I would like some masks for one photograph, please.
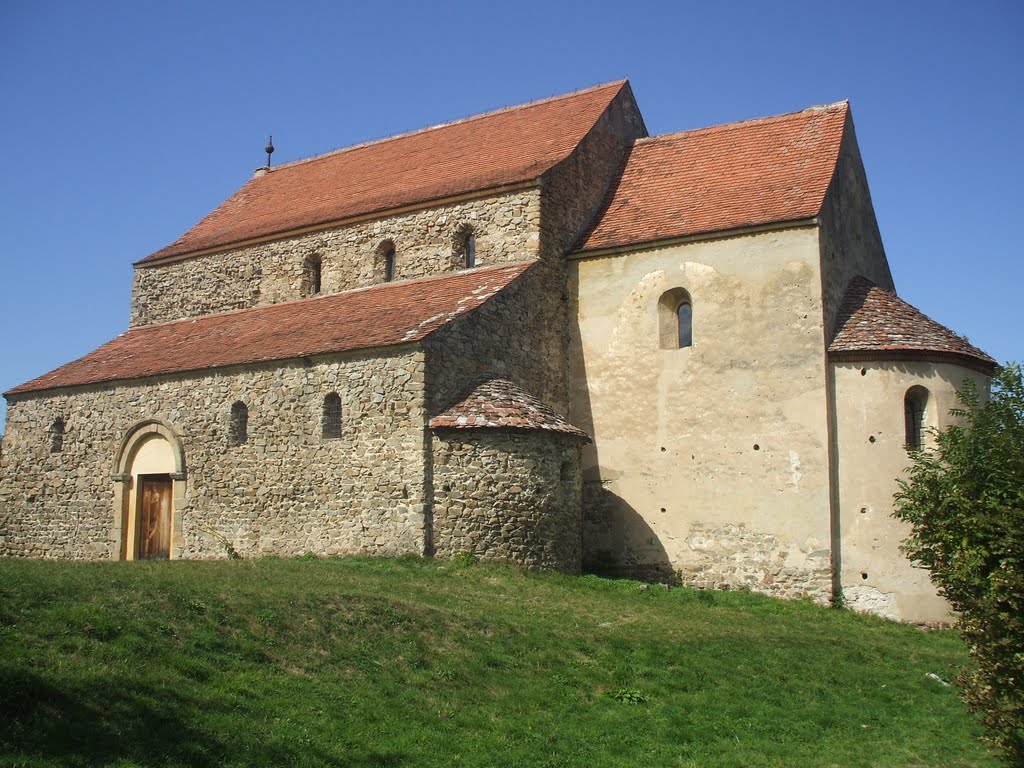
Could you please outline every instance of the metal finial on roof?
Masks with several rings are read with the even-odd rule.
[[[272,142],[272,134],[268,138],[268,142],[265,148],[265,152],[267,153],[267,168],[271,167],[271,156],[275,149]]]

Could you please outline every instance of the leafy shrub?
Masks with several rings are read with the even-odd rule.
[[[452,566],[456,568],[467,568],[476,564],[478,560],[475,554],[469,551],[460,551],[453,554],[449,561]]]
[[[1013,765],[1024,765],[1024,383],[1019,365],[1008,365],[996,370],[990,402],[982,405],[973,382],[968,381],[960,397],[963,407],[954,411],[963,422],[935,435],[935,448],[912,452],[912,463],[896,497],[895,516],[911,524],[913,533],[903,546],[904,552],[930,570],[931,579],[960,615],[959,628],[978,666],[960,677],[963,696],[988,729],[990,737]]]
[[[648,701],[647,697],[639,691],[635,689],[620,688],[608,693],[610,697],[621,703],[632,704],[642,704]]]

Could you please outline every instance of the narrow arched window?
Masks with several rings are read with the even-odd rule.
[[[321,292],[322,274],[322,262],[320,256],[308,256],[303,265],[303,272],[301,290],[301,296],[308,297],[317,295]]]
[[[923,446],[923,441],[926,425],[927,406],[930,392],[925,388],[920,386],[914,386],[907,390],[904,400],[905,444],[908,450],[920,450]]]
[[[692,346],[692,307],[687,301],[679,305],[676,312],[677,318],[677,326],[678,348],[684,348]]]
[[[386,282],[390,282],[395,279],[397,270],[396,247],[392,239],[386,239],[379,243],[375,251],[373,259],[373,272],[376,280]]]
[[[693,315],[690,294],[683,288],[674,288],[663,293],[659,300],[658,310],[659,338],[660,347],[664,349],[679,349],[693,346],[692,321]]]
[[[472,268],[476,266],[476,249],[475,236],[472,232],[466,235],[463,248],[465,257],[464,262],[466,268]]]
[[[63,449],[63,444],[66,425],[63,419],[58,416],[52,423],[48,431],[50,442],[50,453],[60,453]]]
[[[327,439],[340,438],[342,434],[342,409],[340,396],[336,393],[332,392],[325,396],[323,403],[321,428],[322,426],[322,438]]]
[[[231,410],[229,428],[229,437],[231,445],[240,445],[247,442],[248,424],[248,410],[246,405],[242,402],[238,401],[232,405]]]

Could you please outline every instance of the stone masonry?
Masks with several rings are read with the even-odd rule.
[[[414,279],[462,269],[461,251],[464,234],[475,234],[478,266],[525,261],[538,256],[540,220],[539,191],[535,188],[504,195],[496,195],[374,219],[160,265],[137,265],[133,285],[131,325],[135,326],[301,299],[305,259],[318,256],[322,266],[322,293],[335,293],[385,282],[380,246],[394,245],[396,257],[396,279]]]
[[[187,508],[180,509],[185,545],[182,557],[223,557],[225,542],[242,556],[364,553],[375,554],[422,553],[425,506],[424,367],[422,351],[410,349],[204,372],[188,377],[163,377],[138,383],[54,393],[47,397],[14,397],[10,402],[0,489],[0,554],[87,559],[116,557],[118,542],[110,541],[114,518],[112,477],[119,440],[135,423],[155,417],[172,426],[181,436],[187,464]],[[342,437],[322,439],[320,428],[324,396],[336,391],[342,399]],[[227,435],[230,410],[235,401],[245,402],[249,412],[248,442],[231,447]],[[46,430],[58,415],[67,421],[63,451],[51,454]]]
[[[436,555],[444,557],[465,551],[482,558],[509,561],[528,566],[577,573],[581,562],[581,501],[580,438],[541,430],[485,429],[435,429],[433,444],[434,511],[433,528]]]

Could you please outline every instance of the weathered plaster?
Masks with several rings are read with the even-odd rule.
[[[836,170],[826,195],[819,218],[824,327],[830,341],[835,329],[837,311],[850,279],[857,275],[866,277],[887,290],[894,291],[894,285],[875,215],[865,172],[855,134],[852,119],[848,114]]]
[[[915,567],[898,551],[910,528],[891,516],[898,481],[909,462],[905,446],[904,395],[914,385],[926,387],[930,393],[925,419],[929,428],[944,429],[955,421],[948,411],[959,404],[956,393],[967,378],[975,380],[980,392],[987,392],[987,377],[956,365],[918,361],[892,362],[848,362],[832,364],[836,392],[839,501],[839,524],[842,552],[841,586],[848,606],[906,620],[929,622],[950,620],[948,603],[936,594],[926,571]]]
[[[830,534],[826,436],[823,333],[816,229],[805,228],[636,251],[613,257],[582,260],[570,264],[570,283],[579,333],[571,348],[571,421],[592,434],[596,444],[584,450],[585,496],[585,558],[591,561],[613,558],[626,570],[651,576],[679,570],[684,581],[743,584],[758,591],[783,594],[808,593],[826,601],[830,591],[827,567]],[[660,349],[657,302],[664,291],[683,287],[692,297],[694,346],[682,349]],[[761,549],[744,568],[733,542],[740,532]]]

